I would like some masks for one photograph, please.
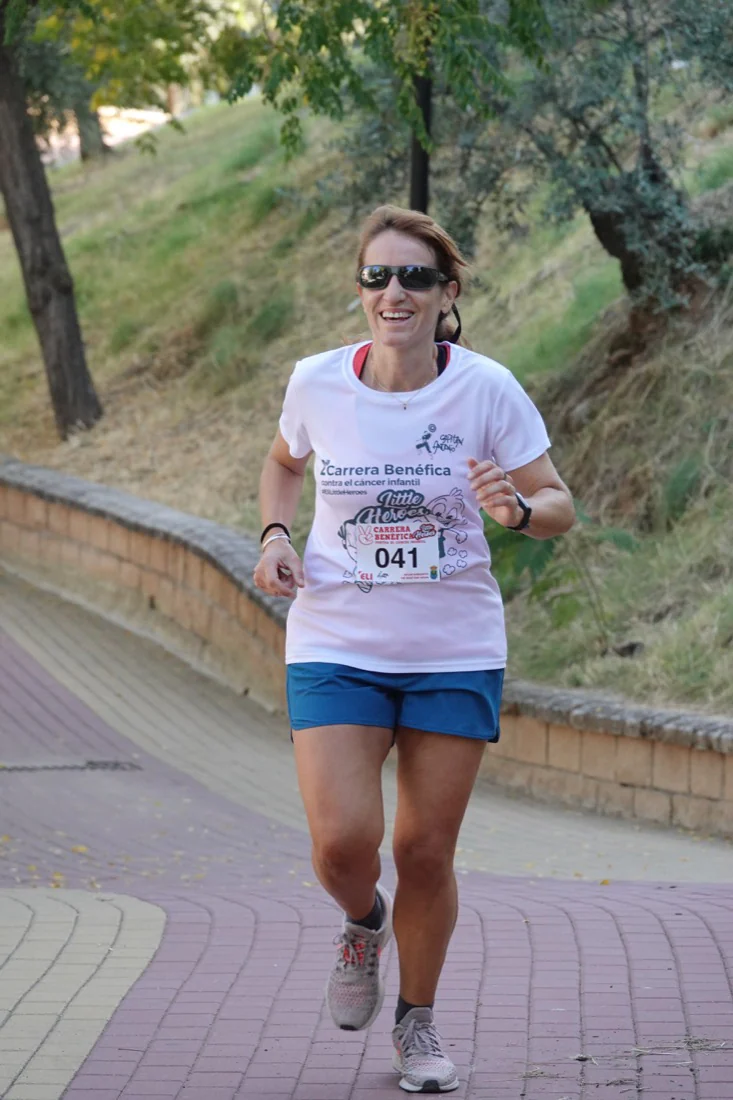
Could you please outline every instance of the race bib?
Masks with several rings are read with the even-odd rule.
[[[439,533],[435,525],[424,519],[417,518],[399,523],[384,524],[372,523],[357,523],[356,540],[356,580],[380,584],[431,582],[440,580],[439,551]]]

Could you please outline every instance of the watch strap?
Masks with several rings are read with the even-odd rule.
[[[519,524],[507,527],[508,530],[517,531],[523,531],[530,523],[532,512],[531,506],[523,499],[519,493],[515,493],[516,498],[523,511],[523,515]]]

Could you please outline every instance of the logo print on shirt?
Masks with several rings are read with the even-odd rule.
[[[453,536],[458,544],[467,541],[468,535],[464,528],[467,522],[464,515],[465,507],[462,489],[455,488],[448,494],[440,495],[425,503],[424,495],[414,490],[385,490],[378,495],[376,505],[366,505],[351,519],[342,524],[338,532],[339,537],[353,564],[352,568],[343,573],[344,582],[355,583],[360,590],[366,593],[371,592],[374,582],[356,580],[357,539],[363,539],[366,531],[366,525],[398,523],[417,518],[422,519],[422,530],[432,533],[437,528],[439,535],[439,556],[441,560],[446,557],[445,541],[447,535]],[[455,565],[447,563],[441,566],[441,575],[448,576],[455,572]],[[467,556],[467,551],[461,551],[461,556]]]
[[[416,450],[425,449],[430,454],[432,453],[429,441],[436,430],[436,426],[433,424],[429,424],[427,430],[423,434],[420,440],[416,445]]]
[[[463,445],[464,439],[452,433],[443,433],[435,438],[434,437],[437,430],[436,425],[431,423],[416,444],[416,450],[424,449],[430,454],[436,454],[440,452],[455,452],[458,447]]]

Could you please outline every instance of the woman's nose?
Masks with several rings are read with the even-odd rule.
[[[392,274],[384,293],[392,299],[401,299],[404,295],[403,289],[396,274]]]

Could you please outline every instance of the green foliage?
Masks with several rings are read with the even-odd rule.
[[[696,171],[691,184],[690,190],[696,194],[707,192],[719,188],[733,178],[733,149],[728,148],[722,150],[705,160]]]
[[[88,0],[84,7],[68,4],[66,17],[58,8],[41,29],[50,38],[60,38],[69,42],[73,59],[83,70],[88,80],[96,87],[99,101],[112,101],[119,106],[166,106],[164,91],[171,84],[188,85],[194,78],[206,86],[212,79],[209,57],[213,28],[226,24],[228,16],[226,7],[216,8],[206,0],[159,0],[154,5],[142,0]]]
[[[156,105],[166,110],[165,89],[171,85],[187,86],[195,81],[199,87],[215,86],[220,75],[211,46],[217,34],[236,23],[237,13],[233,7],[204,0],[160,0],[152,5],[148,0],[72,0],[56,3],[30,3],[25,0],[13,0],[8,4],[0,4],[0,16],[5,15],[5,39],[13,43],[27,87],[31,115],[38,133],[44,136],[55,124],[66,125],[71,111],[108,102],[127,107]],[[141,150],[155,151],[157,139],[150,133],[139,140]]]
[[[414,78],[433,66],[450,86],[456,102],[465,109],[483,110],[480,87],[501,83],[502,78],[487,56],[482,44],[499,38],[536,57],[545,23],[540,0],[508,0],[503,18],[478,0],[389,0],[377,5],[364,0],[262,0],[261,27],[237,40],[231,35],[225,36],[216,59],[230,74],[232,99],[244,95],[258,84],[265,100],[283,113],[282,141],[293,152],[302,140],[301,112],[303,107],[342,121],[350,104],[373,111],[376,103],[373,90],[364,78],[361,58],[387,69],[396,79],[395,103],[398,115],[427,142],[422,117],[415,99]]]
[[[480,215],[488,208],[500,229],[526,228],[526,213],[539,193],[543,198],[542,217],[555,227],[571,221],[580,210],[589,218],[600,244],[619,264],[624,287],[636,299],[656,309],[684,305],[691,278],[707,274],[696,248],[697,229],[679,183],[685,136],[674,115],[693,83],[733,89],[733,68],[727,43],[733,41],[733,7],[713,0],[643,0],[590,4],[585,0],[545,0],[544,9],[549,27],[541,57],[520,58],[499,36],[485,36],[476,47],[496,79],[477,82],[475,101],[461,100],[440,65],[434,65],[432,188],[438,216],[469,256],[474,252]],[[374,194],[400,196],[405,190],[408,119],[400,111],[399,80],[384,63],[363,64],[360,76],[371,92],[368,104],[351,99],[347,135],[342,147],[347,164],[336,174],[335,187],[356,210],[373,203]],[[724,156],[703,178],[703,186],[717,186],[733,171]],[[725,43],[722,59],[713,56],[716,38]],[[682,68],[675,64],[681,56],[692,63]]]
[[[84,99],[88,103],[95,89],[86,78],[82,66],[74,62],[70,45],[65,36],[51,37],[38,33],[39,16],[36,10],[25,21],[23,35],[18,42],[17,54],[20,71],[24,81],[29,111],[36,135],[44,140],[54,128],[64,129],[69,121],[70,114],[75,104]]]
[[[608,646],[611,637],[608,619],[599,588],[587,561],[593,548],[605,544],[625,553],[634,553],[640,542],[626,530],[594,524],[579,503],[575,503],[579,522],[570,534],[561,538],[539,540],[518,536],[486,519],[486,533],[492,556],[492,570],[501,588],[505,600],[509,601],[526,589],[530,603],[537,602],[544,607],[554,628],[559,629],[571,624],[586,607],[590,608],[598,631],[597,640],[602,647]]]
[[[287,190],[280,184],[266,178],[262,178],[254,183],[248,197],[248,203],[253,222],[257,224],[283,203],[288,195]]]
[[[273,125],[268,125],[247,136],[245,140],[227,160],[224,165],[224,172],[245,172],[255,167],[260,161],[277,147],[277,135]]]
[[[573,286],[573,299],[561,315],[554,308],[551,317],[543,315],[537,317],[536,324],[529,320],[521,334],[512,340],[508,365],[521,380],[535,373],[558,370],[567,365],[587,342],[600,313],[621,294],[623,289],[617,266],[609,262],[600,270],[575,280]]]
[[[681,519],[691,501],[695,498],[701,485],[703,476],[703,458],[698,454],[684,456],[672,469],[663,484],[660,503],[661,514],[659,520],[662,526],[670,528]]]
[[[700,14],[712,14],[717,31],[733,32],[733,9],[724,10],[712,0],[692,5],[691,0],[649,0],[589,6],[585,0],[548,0],[546,8],[553,32],[544,67],[525,66],[514,97],[495,100],[503,131],[523,135],[513,148],[530,179],[544,177],[549,187],[548,214],[557,220],[572,217],[579,208],[587,213],[602,247],[619,260],[625,287],[634,296],[666,308],[684,301],[685,286],[692,275],[701,273],[694,256],[695,227],[683,194],[675,182],[681,163],[683,140],[682,129],[656,110],[659,100],[675,90],[680,98],[693,78],[706,79],[711,75],[692,66],[681,70],[673,65],[678,56],[695,61],[708,51],[711,27]],[[723,79],[717,66],[715,79]]]
[[[114,328],[110,337],[109,344],[109,349],[112,354],[116,354],[123,350],[131,344],[141,330],[141,325],[136,319],[130,318],[126,318],[121,320]]]
[[[194,195],[182,204],[182,208],[200,217],[205,217],[222,212],[226,213],[240,202],[247,193],[243,184],[239,181],[225,180],[218,186],[213,186],[202,193]]]
[[[265,347],[288,330],[294,316],[294,296],[291,288],[273,289],[259,309],[247,320],[240,316],[236,291],[232,283],[222,282],[210,295],[206,315],[206,326],[199,320],[198,331],[202,335],[206,329],[207,353],[195,379],[195,385],[217,396],[239,386],[253,376],[262,360],[261,355]]]
[[[258,348],[271,342],[286,331],[291,324],[294,312],[294,295],[291,287],[287,284],[281,288],[274,289],[265,302],[249,321],[246,330],[246,341]]]
[[[177,253],[183,250],[199,236],[199,228],[192,219],[179,224],[175,224],[162,233],[156,238],[152,255],[157,263],[165,263]]]
[[[714,137],[728,128],[733,125],[733,103],[724,103],[712,107],[708,113],[704,127],[706,137]]]
[[[694,249],[694,255],[699,262],[707,266],[717,267],[720,271],[727,260],[733,253],[733,224],[716,224],[707,224],[698,232]]]
[[[240,325],[226,324],[216,330],[211,340],[207,360],[199,376],[199,385],[203,384],[214,396],[218,396],[242,384],[252,374],[252,364],[248,356],[248,347]]]
[[[2,321],[2,330],[8,335],[12,335],[21,331],[29,327],[32,323],[31,315],[27,305],[24,301],[15,309],[4,317]]]
[[[248,317],[241,307],[239,293],[235,284],[229,280],[224,280],[212,288],[195,327],[196,336],[206,342],[206,355],[195,377],[195,384],[216,396],[235,388],[252,377],[261,361],[261,353],[266,346],[289,329],[294,315],[294,294],[290,286],[272,288],[262,305]]]
[[[236,285],[230,280],[223,280],[210,289],[203,307],[195,325],[195,331],[200,338],[205,338],[225,322],[236,316],[239,302],[239,293]]]

